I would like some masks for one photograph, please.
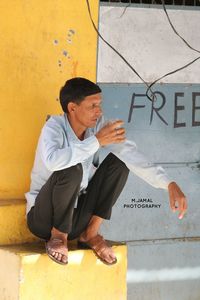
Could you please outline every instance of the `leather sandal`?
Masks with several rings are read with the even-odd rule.
[[[112,265],[117,263],[117,258],[112,262],[111,263],[106,260],[105,259],[102,254],[106,249],[110,248],[102,236],[98,234],[98,235],[91,239],[86,242],[78,241],[77,243],[79,248],[84,249],[92,249],[94,253],[104,264],[108,265]]]
[[[54,238],[45,243],[46,252],[49,257],[55,262],[59,264],[64,265],[68,264],[68,260],[65,262],[64,262],[61,260],[59,260],[52,255],[51,252],[51,251],[56,252],[66,257],[66,255],[61,252],[57,251],[56,248],[56,247],[63,246],[64,246],[64,244],[62,240],[60,239]],[[51,245],[50,247],[49,243],[50,241]],[[54,249],[55,246],[55,249],[56,250],[52,250]]]

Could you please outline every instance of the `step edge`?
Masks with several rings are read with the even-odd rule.
[[[1,207],[5,206],[20,205],[24,205],[26,204],[26,200],[24,199],[0,199],[0,207],[3,206]]]

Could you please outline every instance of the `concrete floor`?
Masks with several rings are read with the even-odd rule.
[[[200,300],[200,238],[190,238],[188,239],[177,239],[131,242],[128,243],[128,271],[127,275],[128,295],[127,299],[130,300]]]

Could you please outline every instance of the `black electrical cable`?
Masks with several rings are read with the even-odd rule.
[[[180,71],[186,68],[195,62],[200,59],[200,56],[199,56],[185,65],[166,74],[157,79],[152,83],[149,86],[146,91],[146,95],[149,99],[148,93],[150,89],[152,95],[152,91],[151,89],[153,85],[162,79],[170,75],[175,74],[175,73]],[[192,50],[196,52],[200,53],[200,51],[192,47],[177,31],[171,21],[167,12],[165,5],[164,0],[160,0],[162,1],[163,9],[166,15],[170,25],[175,33],[175,34],[179,36],[182,41]]]
[[[90,19],[95,30],[100,38],[125,62],[128,66],[141,80],[147,87],[146,94],[147,98],[151,101],[153,101],[157,98],[156,97],[154,93],[151,88],[152,88],[153,85],[162,79],[166,77],[182,70],[186,68],[195,62],[200,59],[200,56],[196,58],[192,61],[183,66],[168,73],[162,76],[154,81],[149,85],[139,74],[133,67],[124,57],[124,56],[119,53],[110,43],[105,40],[98,30],[93,20],[91,13],[90,7],[89,0],[86,0],[87,5],[90,18]],[[191,49],[196,52],[200,53],[200,51],[194,48],[181,36],[179,34],[176,30],[171,21],[167,12],[164,2],[164,0],[160,0],[162,1],[163,9],[172,28],[176,35],[178,35],[185,44]],[[151,91],[151,95],[150,96],[148,95],[149,91]]]
[[[146,92],[146,95],[149,99],[148,93],[150,89],[151,87],[152,89],[152,86],[160,80],[168,76],[173,74],[186,68],[192,64],[196,61],[200,59],[200,57],[195,58],[193,61],[192,61],[181,67],[175,70],[168,73],[157,79],[152,83],[151,83]]]
[[[167,11],[165,5],[164,0],[160,0],[162,1],[163,8],[169,22],[172,28],[176,35],[178,35],[180,38],[188,47],[196,52],[200,53],[200,50],[198,50],[194,48],[180,35],[177,31],[172,23]]]
[[[109,42],[105,40],[98,30],[93,20],[90,7],[89,0],[86,0],[87,4],[87,6],[91,22],[92,22],[93,27],[97,33],[98,35],[103,41],[105,43],[123,60],[129,67],[141,80],[147,87],[147,90],[150,91],[151,91],[153,99],[148,95],[147,96],[150,101],[153,101],[155,97],[155,96],[151,90],[151,88],[147,82],[143,79],[131,64],[125,59],[123,55],[116,50]]]

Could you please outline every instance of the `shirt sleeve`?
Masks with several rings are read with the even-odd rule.
[[[124,142],[125,143],[108,146],[109,150],[113,152],[117,157],[125,163],[130,170],[131,171],[151,185],[156,188],[158,188],[167,189],[169,184],[172,180],[169,178],[165,171],[161,166],[157,166],[154,164],[148,161],[146,157],[138,150],[136,145],[133,141],[127,140]]]
[[[41,156],[44,163],[48,170],[52,171],[56,171],[64,169],[85,161],[87,159],[94,154],[98,150],[100,146],[96,136],[92,136],[87,138],[82,141],[68,141],[68,144],[66,146],[66,139],[64,139],[64,133],[61,127],[60,127],[55,124],[51,124],[50,122],[45,125],[42,131],[41,136]]]

